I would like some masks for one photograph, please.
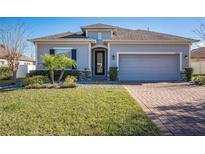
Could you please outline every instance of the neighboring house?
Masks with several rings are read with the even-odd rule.
[[[191,53],[191,65],[194,70],[194,74],[205,74],[205,47],[201,47],[199,48],[193,49]]]
[[[23,55],[22,55],[19,62],[20,65],[35,65],[35,60],[27,56]],[[3,50],[3,45],[0,45],[0,66],[7,66],[8,63],[7,62],[6,58],[4,57],[8,54],[4,51]]]
[[[30,70],[34,70],[36,69],[35,64],[35,60],[34,60],[31,58],[27,56],[23,55],[20,57],[19,64],[19,65],[17,73],[17,78],[24,77],[25,77],[27,73],[29,73]],[[7,54],[4,50],[4,49],[3,45],[0,45],[0,67],[3,66],[8,66],[8,63],[5,57]]]
[[[34,39],[30,40],[35,44],[36,50],[37,69],[43,69],[42,60],[42,56],[45,54],[65,54],[69,57],[77,61],[77,69],[82,70],[87,67],[92,73],[92,78],[102,78],[106,79],[108,75],[108,71],[110,67],[117,67],[119,72],[119,80],[137,81],[143,80],[148,81],[161,80],[180,80],[181,74],[185,67],[190,67],[190,47],[192,43],[198,41],[191,39],[172,35],[149,31],[143,30],[133,30],[99,23],[91,25],[83,26],[81,28],[81,32],[67,32]]]

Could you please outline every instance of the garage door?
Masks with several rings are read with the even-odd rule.
[[[179,70],[179,56],[177,55],[129,55],[121,54],[123,55],[119,55],[119,79],[121,80],[142,81],[160,81],[164,80],[165,81],[174,80],[178,80],[180,75]]]

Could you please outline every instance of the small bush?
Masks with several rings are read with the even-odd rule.
[[[205,85],[205,76],[199,76],[201,75],[197,76],[193,76],[192,80],[197,84],[201,85]]]
[[[185,81],[191,81],[193,72],[193,68],[185,68],[185,72],[184,73],[185,77]]]
[[[77,82],[77,78],[73,76],[67,76],[64,82],[64,83],[69,84],[76,83]]]
[[[118,80],[118,68],[116,67],[110,67],[109,72],[109,77],[111,81],[115,81]]]
[[[37,84],[41,85],[45,83],[48,83],[49,82],[49,78],[46,76],[39,75],[31,77],[27,77],[23,80],[22,84],[25,86],[31,85],[31,86],[35,84]]]
[[[47,76],[49,78],[50,78],[50,74],[49,70],[32,70],[34,71],[29,71],[31,72],[26,75],[29,77],[30,77],[38,75]],[[64,80],[68,75],[77,77],[79,80],[79,76],[80,72],[77,70],[65,70],[62,80]],[[55,70],[54,73],[54,78],[56,82],[59,78],[61,73],[61,70]]]
[[[66,83],[63,84],[59,87],[62,88],[74,88],[78,86],[74,83],[70,83],[68,84]]]
[[[11,79],[12,75],[12,70],[11,72],[10,68],[6,67],[0,67],[0,79],[2,80],[6,80]]]

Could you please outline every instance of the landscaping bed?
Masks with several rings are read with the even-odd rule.
[[[128,135],[159,135],[159,131],[151,120],[146,115],[141,108],[125,89],[121,88],[76,88],[74,89],[21,89],[13,91],[1,92],[0,99],[0,135],[75,135]]]

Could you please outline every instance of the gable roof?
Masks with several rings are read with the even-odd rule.
[[[81,40],[90,40],[90,38],[86,37],[83,32],[63,32],[65,33],[60,33],[52,35],[50,35],[46,36],[33,39],[29,40],[31,41],[44,40],[55,40],[59,39],[64,40],[72,40],[70,39],[74,40],[72,39]]]
[[[5,59],[5,57],[7,54],[8,53],[4,51],[3,46],[4,45],[0,45],[0,57],[1,59]],[[36,62],[35,61],[35,60],[27,56],[23,55],[20,57],[21,62],[22,61]]]
[[[97,23],[99,24],[95,24],[84,26],[81,27],[82,30],[88,28],[94,28],[92,29],[99,28],[105,28],[114,29],[113,33],[113,37],[110,39],[108,40],[115,41],[121,41],[125,40],[138,41],[178,41],[193,42],[197,42],[198,40],[182,37],[174,35],[156,32],[144,30],[135,30],[119,27],[114,26],[110,25],[103,24]],[[47,36],[34,39],[30,40],[34,42],[36,41],[40,41],[53,40],[53,41],[58,40],[76,40],[80,41],[86,40],[88,41],[93,39],[86,37],[84,32],[74,32],[76,33],[70,32],[67,32],[63,33],[52,35]]]
[[[93,28],[96,29],[94,28],[98,29],[96,28],[102,29],[100,28],[105,29],[115,29],[116,27],[111,25],[99,23],[95,24],[94,24],[83,26],[81,26],[81,29],[88,29]]]
[[[191,55],[192,58],[205,58],[205,47],[201,47],[199,48],[193,49]]]
[[[152,41],[150,40],[156,41],[156,40],[179,41],[199,41],[197,40],[191,39],[174,35],[162,33],[156,32],[145,30],[134,30],[123,28],[118,27],[116,32],[111,40],[147,40]]]

